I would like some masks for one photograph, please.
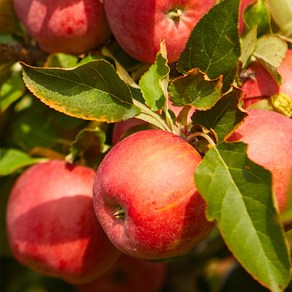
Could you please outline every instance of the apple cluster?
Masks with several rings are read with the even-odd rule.
[[[50,159],[30,166],[21,173],[14,184],[9,197],[6,216],[8,241],[14,257],[22,264],[45,275],[60,278],[75,286],[78,291],[159,291],[167,278],[167,265],[163,260],[186,255],[205,241],[217,225],[206,216],[208,206],[196,185],[194,174],[205,156],[187,136],[191,134],[192,117],[196,110],[191,105],[184,134],[160,129],[134,117],[113,124],[112,145],[96,169],[64,159]],[[61,52],[80,56],[101,46],[114,37],[123,50],[133,58],[141,62],[154,63],[163,38],[167,49],[167,58],[170,63],[176,62],[184,48],[192,30],[201,18],[216,4],[215,0],[144,1],[130,0],[41,0],[13,0],[16,14],[27,32],[43,51],[49,54]],[[251,62],[246,72],[248,76],[242,83],[243,106],[247,115],[226,138],[226,142],[243,142],[247,144],[247,154],[251,160],[269,171],[272,177],[273,198],[279,213],[284,212],[289,204],[289,191],[292,173],[292,123],[291,114],[292,80],[292,50],[289,49],[283,62],[278,70],[282,77],[282,85],[278,84],[258,60]],[[268,98],[276,102],[284,100],[274,111],[248,107],[256,102]],[[177,117],[182,108],[168,104],[168,108]],[[241,1],[242,12],[252,1]],[[242,34],[244,23],[241,17],[239,30]]]

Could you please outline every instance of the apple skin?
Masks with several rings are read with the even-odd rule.
[[[184,48],[192,30],[202,16],[208,12],[210,8],[216,4],[214,0],[150,0],[146,1],[142,0],[106,0],[104,3],[105,10],[111,30],[117,41],[120,45],[129,55],[138,60],[147,63],[153,63],[160,48],[161,41],[165,39],[167,50],[167,54],[169,62],[175,62]],[[169,12],[179,8],[182,13],[177,19],[171,18]]]
[[[111,34],[106,18],[103,5],[101,1],[93,0],[41,0],[13,0],[15,12],[21,22],[27,31],[38,43],[41,49],[48,53],[55,53],[60,52],[72,54],[80,54],[97,47],[105,42],[110,38]]]
[[[87,167],[69,164],[61,160],[52,160],[29,167],[21,174],[12,188],[8,203],[6,217],[8,238],[12,252],[19,262],[45,275],[61,278],[70,283],[85,283],[91,281],[109,269],[117,259],[120,253],[110,242],[98,222],[93,209],[92,190],[95,171]]]
[[[254,78],[248,78],[243,84],[241,88],[244,93],[244,100],[245,108],[260,100],[271,96],[280,93],[286,94],[292,98],[292,49],[288,49],[285,57],[283,61],[277,70],[282,77],[282,85],[277,84],[277,83],[269,73],[259,62],[255,61],[251,64],[247,70],[247,74],[248,73],[254,74]]]
[[[196,188],[194,181],[194,174],[201,157],[194,147],[175,134],[157,129],[136,132],[127,137],[114,146],[104,158],[97,171],[94,183],[94,206],[97,217],[109,238],[116,247],[126,254],[143,259],[156,259],[172,257],[186,253],[204,239],[214,227],[214,223],[207,221],[205,214],[206,204]]]
[[[251,160],[269,170],[272,174],[272,182],[277,204],[280,212],[284,211],[289,199],[289,185],[292,173],[292,134],[292,120],[287,117],[276,112],[266,110],[254,109],[247,110],[248,116],[245,120],[228,139],[229,142],[240,141],[248,144],[247,153]]]
[[[166,280],[167,270],[167,265],[163,262],[158,263],[147,261],[122,254],[113,267],[105,274],[98,278],[94,281],[87,284],[76,287],[78,292],[110,292],[114,291],[123,292],[158,292],[162,287]]]

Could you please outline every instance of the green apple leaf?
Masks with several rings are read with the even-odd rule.
[[[222,142],[218,147],[212,147],[207,153],[202,161],[199,165],[195,174],[195,181],[200,193],[207,202],[207,215],[210,220],[215,220],[222,236],[225,242],[235,257],[241,264],[254,278],[272,291],[283,291],[287,286],[290,280],[290,258],[278,215],[273,201],[271,175],[269,171],[249,160],[246,154],[247,145],[241,142],[229,143]]]
[[[141,91],[146,103],[151,109],[152,111],[156,111],[163,108],[166,102],[167,98],[167,87],[168,85],[170,68],[167,64],[166,49],[165,45],[161,45],[160,52],[157,54],[155,62],[150,67],[147,72],[144,73],[140,79],[139,84]]]
[[[240,56],[240,46],[238,32],[238,20],[239,0],[225,0],[214,6],[198,23],[193,30],[191,34],[184,50],[180,56],[178,62],[178,69],[181,73],[185,73],[194,68],[199,68],[201,71],[206,73],[210,79],[215,79],[222,75],[224,83],[223,88],[224,92],[228,90],[236,77],[238,69],[238,60]]]
[[[244,12],[244,20],[245,26],[249,31],[253,28],[257,28],[257,36],[259,37],[265,34],[270,33],[271,33],[271,18],[270,11],[265,1],[261,0],[257,0],[256,2],[251,4],[252,5],[248,5]]]
[[[22,79],[20,72],[13,72],[15,73],[11,75],[9,79],[4,82],[0,88],[0,113],[2,113],[13,103],[21,97],[22,97],[26,90],[25,86]]]
[[[50,54],[47,59],[46,66],[49,67],[70,68],[72,68],[77,66],[78,62],[78,57],[73,55],[61,53],[56,53],[54,54]]]
[[[97,127],[93,129],[91,128],[85,128],[80,131],[76,137],[74,141],[70,147],[70,154],[65,158],[72,163],[73,163],[75,159],[79,156],[81,156],[87,151],[91,148],[93,148],[96,152],[98,149],[100,153],[104,153],[108,150],[110,146],[105,144],[106,140],[106,133],[103,131],[98,127]]]
[[[255,51],[254,50],[254,55],[258,60],[274,78],[278,83],[281,83],[281,77],[277,71],[277,67],[278,68],[282,62],[286,54],[288,47],[287,42],[275,35],[265,35],[258,39]]]
[[[206,111],[196,110],[192,117],[193,124],[197,124],[201,125],[210,130],[214,130],[217,136],[218,143],[219,143],[226,139],[232,132],[242,121],[246,117],[247,113],[241,109],[239,105],[242,97],[242,93],[238,88],[233,88],[233,90],[222,96],[222,97],[213,107]]]
[[[172,81],[169,87],[169,92],[170,98],[174,106],[183,106],[188,104],[191,105],[197,109],[202,110],[210,109],[221,97],[222,82],[222,78],[220,77],[214,80],[209,80],[207,76],[202,72],[198,69],[191,69],[186,75],[177,78]]]
[[[257,33],[256,28],[252,28],[242,39],[241,44],[241,53],[240,60],[242,63],[242,67],[245,68],[254,52],[257,44]]]
[[[106,61],[102,60],[96,60],[71,69],[33,67],[22,63],[23,71],[23,77],[26,85],[33,94],[46,104],[56,110],[71,116],[86,120],[90,120],[106,122],[114,122],[124,120],[132,117],[139,113],[140,109],[134,105],[131,92],[126,84],[120,79],[112,65]]]
[[[28,155],[28,154],[17,149],[11,148],[0,148],[0,176],[4,176],[12,174],[17,171],[24,167],[43,161],[47,160],[48,159],[40,158],[33,158]]]

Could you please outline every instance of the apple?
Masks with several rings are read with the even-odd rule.
[[[79,54],[95,48],[107,41],[110,38],[111,34],[106,18],[102,2],[97,0],[41,0],[13,0],[15,12],[23,26],[27,31],[38,43],[41,49],[48,53],[55,53],[60,52],[72,54]]]
[[[150,0],[146,1],[142,0],[105,0],[104,5],[107,18],[112,32],[117,41],[124,50],[132,57],[142,62],[151,63],[155,60],[157,52],[159,51],[161,41],[165,40],[167,49],[167,53],[169,62],[175,62],[184,48],[192,30],[197,23],[201,18],[205,14],[216,4],[216,0]]]
[[[215,224],[207,220],[205,214],[206,204],[198,191],[194,181],[194,173],[198,164],[201,160],[201,156],[193,146],[180,137],[172,133],[158,129],[152,129],[137,132],[120,141],[110,150],[101,163],[96,174],[94,184],[94,208],[98,219],[112,243],[121,251],[131,256],[144,259],[158,259],[172,257],[186,253],[208,236]]]
[[[228,139],[228,141],[241,141],[248,144],[247,153],[250,159],[267,169],[271,172],[273,188],[277,204],[280,212],[284,211],[289,199],[289,185],[292,172],[292,134],[292,120],[285,116],[276,112],[266,110],[254,109],[250,109],[248,112],[248,116],[245,120]]]
[[[109,269],[117,259],[120,253],[110,242],[96,218],[93,207],[92,191],[95,173],[93,169],[83,166],[70,164],[60,160],[52,160],[31,166],[21,174],[12,188],[8,202],[6,218],[8,238],[12,252],[18,261],[28,267],[45,275],[61,278],[70,283],[85,283],[91,281]]]
[[[87,284],[81,285],[76,287],[78,292],[110,292],[114,291],[123,292],[158,292],[162,287],[166,280],[167,266],[165,263],[159,262],[152,262],[132,257],[122,254],[113,267],[105,274],[98,278],[94,281]]]
[[[292,49],[288,49],[283,61],[277,70],[282,77],[282,83],[283,84],[279,85],[268,71],[257,61],[252,62],[248,69],[246,71],[247,75],[250,75],[251,77],[246,79],[243,84],[241,88],[244,93],[244,102],[246,107],[260,100],[274,95],[279,93],[283,93],[287,95],[292,99]]]

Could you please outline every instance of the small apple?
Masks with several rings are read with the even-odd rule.
[[[38,43],[41,49],[48,53],[55,53],[60,52],[72,54],[79,54],[95,48],[107,41],[110,37],[111,33],[106,18],[102,2],[97,0],[43,0],[13,0],[15,12],[21,22],[27,31]]]
[[[288,96],[292,99],[292,49],[288,49],[285,57],[283,61],[277,70],[282,78],[282,83],[283,84],[279,85],[272,76],[258,61],[254,61],[245,72],[249,75],[252,77],[246,79],[243,84],[241,88],[244,93],[244,100],[245,108],[260,100],[274,95],[280,93],[286,94]]]
[[[8,238],[12,252],[18,261],[32,269],[49,276],[62,278],[70,283],[85,283],[91,281],[107,271],[114,263],[120,254],[118,250],[111,244],[97,220],[93,209],[92,190],[95,171],[87,167],[69,164],[61,160],[50,160],[30,167],[20,175],[13,187],[8,202],[6,217]]]
[[[131,256],[144,259],[158,259],[176,256],[187,252],[207,237],[215,225],[207,220],[205,214],[206,205],[199,193],[194,181],[194,174],[201,157],[195,148],[180,137],[172,133],[156,129],[137,132],[123,139],[112,148],[102,161],[96,173],[94,184],[94,207],[98,219],[112,243],[123,252]]]
[[[216,4],[216,0],[207,0],[203,1],[197,0],[150,0],[146,1],[142,0],[105,0],[104,4],[106,15],[112,32],[120,46],[132,57],[143,62],[150,63],[154,61],[159,50],[161,41],[165,39],[167,50],[167,54],[169,62],[175,62],[184,48],[192,30],[202,16],[208,12],[212,6]]]
[[[254,109],[249,109],[247,118],[229,138],[228,141],[241,141],[248,144],[247,153],[251,160],[269,170],[272,174],[272,179],[273,189],[275,193],[276,201],[281,212],[284,210],[288,202],[289,185],[292,172],[292,119],[273,111]]]
[[[94,281],[87,284],[81,285],[76,287],[78,292],[111,292],[115,291],[122,292],[158,292],[162,287],[165,281],[166,281],[167,265],[161,262],[159,263],[147,261],[122,254],[113,267],[105,274],[98,278]]]

